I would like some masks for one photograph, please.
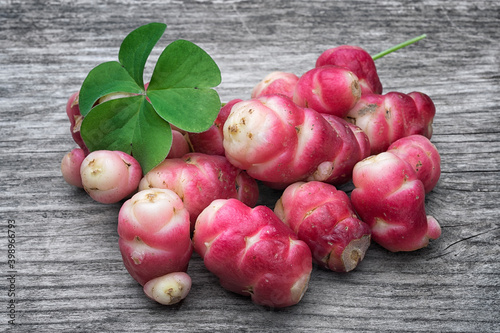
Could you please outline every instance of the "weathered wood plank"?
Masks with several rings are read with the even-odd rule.
[[[145,1],[0,1],[0,219],[4,230],[1,251],[6,259],[7,220],[16,220],[16,332],[160,331],[355,332],[500,332],[500,264],[499,183],[500,143],[500,57],[500,5],[495,1],[408,0],[360,1],[233,0]],[[123,266],[117,244],[117,215],[120,205],[102,205],[91,200],[83,191],[69,187],[62,179],[58,166],[63,155],[74,147],[64,109],[68,96],[78,89],[89,70],[103,61],[115,60],[121,40],[133,28],[152,21],[168,23],[167,34],[159,41],[162,47],[178,37],[190,40],[205,48],[221,67],[224,82],[217,88],[223,100],[249,97],[252,87],[270,71],[283,70],[300,74],[313,67],[316,57],[327,48],[341,44],[354,44],[374,53],[425,32],[429,37],[405,49],[376,61],[385,91],[423,91],[432,97],[437,106],[433,140],[442,155],[442,176],[437,186],[426,198],[426,210],[442,223],[443,235],[426,248],[412,253],[391,253],[374,244],[356,270],[347,274],[337,274],[315,268],[308,292],[297,306],[273,311],[253,305],[248,299],[223,290],[195,254],[188,270],[194,281],[189,297],[179,305],[165,308],[147,299]],[[0,330],[8,329],[8,281],[2,273]],[[272,207],[281,192],[263,188],[260,203]],[[161,47],[154,50],[146,72],[151,73],[154,60],[158,57]],[[10,271],[4,259],[1,272]],[[350,192],[351,183],[341,187]]]

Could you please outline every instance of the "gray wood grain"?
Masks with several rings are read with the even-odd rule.
[[[497,1],[435,0],[409,1],[232,0],[144,1],[17,1],[0,0],[0,183],[1,259],[0,329],[24,332],[160,332],[240,331],[277,332],[500,332],[499,254],[500,150],[500,6]],[[172,307],[159,306],[145,297],[139,285],[124,270],[117,244],[117,215],[120,205],[104,205],[94,202],[84,192],[66,185],[58,168],[63,155],[74,147],[64,109],[68,97],[78,89],[89,70],[103,61],[116,60],[119,45],[126,34],[138,26],[154,21],[168,23],[167,32],[154,50],[146,71],[150,73],[162,47],[181,37],[197,43],[213,56],[223,72],[223,83],[217,88],[223,100],[249,97],[252,87],[273,69],[301,74],[311,68],[322,50],[341,44],[359,45],[374,54],[404,40],[426,32],[427,39],[376,61],[384,91],[421,91],[430,95],[437,106],[433,140],[442,157],[442,176],[436,188],[426,198],[426,210],[442,224],[443,235],[426,248],[412,253],[390,253],[373,243],[357,270],[343,275],[314,268],[308,292],[297,306],[273,311],[252,304],[249,299],[224,291],[196,254],[188,267],[193,280],[193,289],[185,301]],[[15,326],[8,325],[8,302],[7,227],[9,219],[16,222]],[[272,207],[281,193],[263,188],[260,203]]]

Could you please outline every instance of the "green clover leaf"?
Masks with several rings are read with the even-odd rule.
[[[221,73],[213,59],[202,49],[189,41],[177,40],[168,45],[161,54],[155,67],[147,90],[145,90],[143,78],[145,65],[152,50],[165,31],[167,25],[159,23],[150,23],[133,31],[125,38],[120,47],[118,61],[111,61],[100,64],[91,70],[82,84],[79,96],[80,113],[84,116],[81,128],[82,138],[90,151],[101,150],[121,150],[134,156],[141,165],[144,175],[167,156],[172,144],[171,124],[187,132],[201,132],[207,130],[213,123],[221,107],[221,102],[218,94],[213,88],[221,83]],[[120,93],[120,98],[111,99],[99,104],[100,98],[114,93]]]

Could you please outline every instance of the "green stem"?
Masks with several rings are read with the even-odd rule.
[[[423,34],[419,36],[408,40],[392,47],[373,56],[372,57],[373,61],[374,60],[381,58],[386,55],[414,43],[426,37],[426,34]]]

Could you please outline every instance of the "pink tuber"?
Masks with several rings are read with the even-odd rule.
[[[416,173],[417,178],[423,183],[426,194],[430,192],[436,185],[440,177],[441,172],[440,163],[440,156],[438,151],[428,138],[422,135],[413,135],[399,139],[392,144],[388,148],[387,152],[391,153],[410,164],[413,169]]]
[[[354,269],[363,258],[370,245],[371,230],[369,226],[358,218],[346,193],[338,190],[332,185],[321,182],[313,181],[309,182],[297,182],[287,187],[275,205],[274,211],[279,218],[297,234],[298,238],[304,241],[311,250],[314,261],[322,267],[338,272],[348,272]]]
[[[346,118],[351,122],[361,128],[367,135],[369,139],[371,148],[371,154],[374,155],[384,151],[395,141],[403,137],[415,134],[420,134],[430,138],[432,134],[432,122],[435,112],[435,107],[430,98],[426,94],[414,92],[409,94],[405,94],[397,92],[390,92],[384,95],[372,94],[364,94],[359,101],[349,112]]]
[[[317,67],[306,72],[299,79],[296,85],[293,97],[293,101],[298,105],[302,107],[311,108],[320,113],[330,114],[343,118],[347,115],[349,111],[358,101],[361,95],[361,91],[358,79],[356,75],[346,68],[332,65]]]
[[[331,151],[331,155],[317,167],[316,171],[305,180],[309,181],[314,180],[328,183],[334,185],[338,185],[343,184],[351,180],[352,176],[352,171],[355,164],[370,155],[370,145],[367,135],[358,127],[348,122],[341,118],[331,115],[323,114],[324,118],[329,122],[337,136],[336,144]]]
[[[331,125],[316,111],[299,107],[288,98],[280,95],[269,95],[237,103],[232,107],[230,115],[224,125],[224,145],[226,156],[231,163],[237,167],[247,171],[249,175],[258,180],[286,185],[304,179],[315,171],[318,165],[332,155],[332,151],[338,139],[332,129]]]
[[[150,188],[167,188],[178,194],[190,215],[191,223],[193,229],[197,217],[203,209],[216,199],[238,198],[250,206],[254,206],[257,202],[259,193],[257,183],[244,171],[232,165],[225,157],[198,153],[189,153],[181,158],[167,159],[147,173],[140,182],[138,190],[144,190]]]
[[[287,72],[275,71],[270,73],[261,81],[254,87],[251,93],[251,98],[256,98],[262,96],[276,94],[280,94],[292,99],[295,89],[297,83],[299,79],[297,75]]]
[[[81,136],[80,130],[81,124],[83,120],[83,117],[80,112],[79,106],[79,102],[78,98],[79,96],[79,92],[74,92],[69,98],[67,102],[66,108],[66,112],[70,122],[70,129],[73,139],[84,152],[86,156],[89,152],[89,151],[84,142]]]
[[[273,188],[282,189],[296,181],[315,180],[338,184],[349,182],[354,164],[368,156],[370,150],[367,136],[357,127],[340,118],[331,115],[321,114],[311,109],[299,107],[288,98],[280,95],[269,95],[240,102],[234,105],[224,127],[224,145],[226,156],[230,162],[239,168],[247,171],[249,175]]]
[[[137,189],[142,176],[142,171],[139,163],[130,155],[120,151],[99,150],[92,152],[86,156],[81,165],[80,172],[83,187],[88,194],[95,200],[99,202],[108,204],[115,203],[132,195]]]
[[[151,280],[169,273],[186,271],[193,249],[190,237],[190,226],[189,213],[176,193],[167,189],[158,189],[154,188],[138,192],[124,203],[119,211],[118,222],[119,247],[125,267],[131,276],[142,285]]]
[[[74,148],[73,150],[66,154],[63,158],[61,162],[61,172],[65,181],[69,184],[80,188],[84,188],[83,187],[80,171],[81,165],[86,155],[84,150],[80,148]]]
[[[363,221],[370,226],[372,233],[372,239],[378,244],[392,252],[403,251],[413,251],[428,245],[430,239],[436,239],[441,235],[441,230],[437,221],[432,216],[426,216],[425,207],[425,192],[424,185],[410,164],[390,152],[384,152],[377,155],[372,156],[356,164],[353,171],[353,183],[355,187],[351,194],[351,199],[353,206]]]
[[[148,297],[157,302],[164,305],[172,305],[177,303],[186,298],[191,288],[192,282],[190,276],[184,272],[174,272],[153,279],[144,284],[143,291]]]
[[[222,286],[228,290],[243,295],[250,296],[253,302],[257,304],[272,307],[284,307],[296,304],[301,300],[307,288],[312,268],[312,262],[311,251],[303,241],[297,239],[296,235],[266,206],[258,206],[252,209],[236,199],[220,199],[214,201],[200,214],[196,223],[193,239],[195,251],[203,258],[206,268],[218,277]]]
[[[348,45],[342,45],[324,51],[318,58],[316,62],[316,67],[321,67],[327,65],[334,65],[344,67],[353,72],[358,78],[362,94],[369,93],[382,94],[382,85],[379,79],[376,68],[375,63],[370,54],[360,47]]]
[[[172,128],[172,144],[169,152],[166,158],[179,158],[190,152],[190,146],[186,137],[187,135],[178,130]]]

